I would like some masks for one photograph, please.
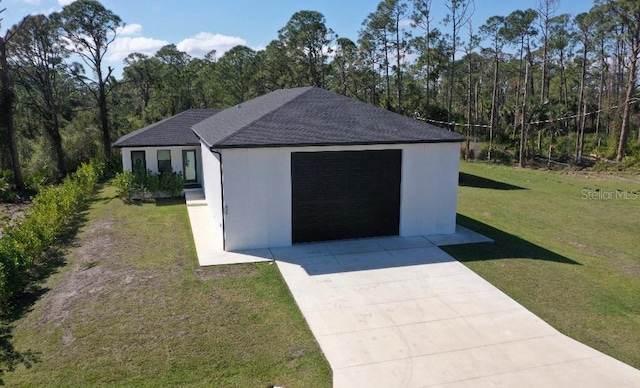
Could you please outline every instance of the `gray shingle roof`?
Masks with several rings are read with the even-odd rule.
[[[227,109],[194,125],[193,130],[207,146],[214,148],[234,148],[319,145],[382,144],[447,142],[462,142],[465,137],[441,128],[315,87],[278,90]]]
[[[191,129],[193,125],[212,116],[221,111],[220,109],[190,109],[183,112],[125,135],[118,139],[113,145],[115,147],[133,147],[156,146],[182,146],[199,145],[200,141]]]

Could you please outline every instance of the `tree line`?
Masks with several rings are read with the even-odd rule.
[[[0,38],[0,152],[0,169],[10,170],[17,187],[34,182],[55,181],[91,157],[100,156],[116,164],[119,156],[111,154],[111,142],[119,136],[190,108],[225,108],[276,89],[313,85],[466,134],[465,158],[512,159],[524,166],[539,157],[580,165],[588,156],[640,163],[639,110],[637,80],[640,51],[640,3],[634,0],[596,0],[589,11],[574,16],[558,13],[560,0],[538,0],[535,9],[517,10],[507,15],[492,16],[481,24],[474,21],[474,0],[441,0],[448,11],[443,21],[434,19],[431,0],[382,0],[363,21],[356,41],[335,34],[321,13],[314,11],[297,11],[264,50],[258,51],[239,45],[219,56],[214,50],[202,58],[192,57],[170,43],[151,56],[134,52],[125,59],[122,79],[116,79],[104,59],[120,28],[125,25],[119,17],[96,0],[79,0],[50,15],[29,15]],[[470,141],[480,140],[487,145],[480,150],[471,148]]]

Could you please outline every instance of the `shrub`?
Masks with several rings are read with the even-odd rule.
[[[30,272],[36,263],[44,257],[46,252],[73,224],[84,201],[92,194],[104,168],[102,163],[94,161],[81,166],[75,174],[66,178],[58,187],[40,187],[40,191],[33,199],[33,206],[26,212],[25,217],[19,220],[12,226],[4,227],[4,235],[0,240],[0,302],[5,302],[24,289],[29,279]]]
[[[116,188],[116,193],[122,200],[126,202],[131,201],[136,194],[140,192],[142,188],[138,181],[137,177],[130,171],[123,171],[123,172],[116,174],[113,183]]]
[[[184,181],[182,173],[167,172],[160,175],[159,183],[159,187],[161,191],[166,193],[170,196],[177,196],[183,192],[184,188]]]
[[[95,159],[93,159],[88,163],[84,164],[79,167],[74,174],[75,180],[78,184],[83,192],[83,195],[88,195],[93,189],[103,175],[104,175],[105,168],[105,164]]]
[[[142,185],[144,189],[149,192],[153,196],[157,196],[161,190],[160,185],[160,178],[158,174],[154,174],[151,170],[147,170],[144,181]]]
[[[148,200],[159,197],[163,195],[173,196],[177,196],[181,194],[184,188],[184,183],[182,173],[166,172],[160,174],[156,174],[148,170],[144,177],[139,177],[130,171],[126,171],[116,174],[113,183],[117,190],[117,194],[124,202],[129,202],[135,198],[143,200]]]

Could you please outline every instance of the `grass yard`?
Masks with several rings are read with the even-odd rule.
[[[580,341],[640,369],[640,177],[627,178],[529,170],[497,165],[461,162],[461,185],[459,189],[458,222],[494,239],[497,243],[451,247],[445,250],[562,332]]]
[[[154,204],[126,205],[116,198],[114,188],[105,186],[91,205],[86,216],[87,220],[66,256],[67,263],[48,279],[44,287],[48,289],[24,316],[15,323],[14,346],[20,352],[34,352],[39,360],[29,369],[21,366],[3,376],[8,386],[54,387],[119,386],[176,386],[264,387],[275,385],[290,387],[327,387],[331,385],[331,370],[274,264],[240,265],[202,268],[198,266],[184,201],[167,200]]]

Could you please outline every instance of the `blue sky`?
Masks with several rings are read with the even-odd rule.
[[[375,0],[212,0],[102,0],[103,5],[121,17],[127,26],[110,49],[108,62],[120,72],[123,58],[132,52],[141,52],[151,55],[165,44],[172,43],[193,56],[201,57],[212,49],[216,49],[219,56],[234,45],[243,44],[255,49],[262,49],[272,40],[277,38],[277,33],[297,10],[313,10],[321,12],[326,18],[328,27],[340,36],[356,40],[362,22],[368,14],[374,11],[379,1]],[[2,15],[1,29],[3,33],[27,14],[48,13],[58,10],[74,0],[3,0],[0,7],[7,9]],[[473,22],[475,31],[492,15],[506,15],[517,9],[536,8],[538,0],[476,0]],[[557,14],[568,13],[573,15],[588,11],[593,1],[561,0]],[[437,28],[446,33],[451,29],[441,23],[447,12],[444,6],[445,0],[433,0],[432,11]]]

